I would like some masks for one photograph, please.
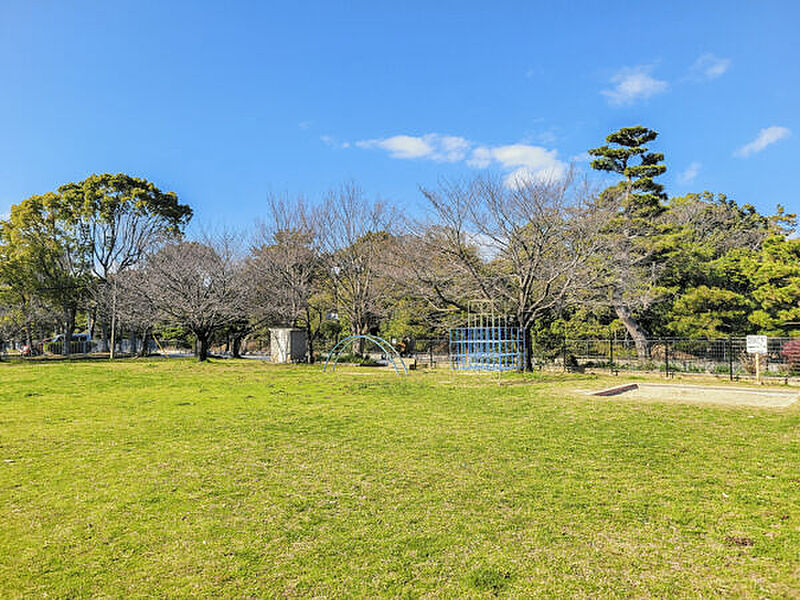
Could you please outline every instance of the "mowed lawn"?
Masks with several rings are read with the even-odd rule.
[[[380,370],[357,368],[323,374],[318,367],[277,367],[253,361],[219,361],[202,365],[186,360],[104,363],[0,364],[0,598],[67,598],[206,597],[235,598],[510,597],[797,597],[800,593],[800,408],[752,409],[586,397],[574,392],[610,383],[585,377],[497,377],[420,372],[404,378]]]

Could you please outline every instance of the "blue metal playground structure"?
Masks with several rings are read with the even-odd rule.
[[[495,315],[493,311],[475,314],[470,310],[467,316],[467,327],[450,329],[449,334],[449,349],[450,365],[452,370],[474,371],[503,371],[522,370],[525,364],[526,346],[524,331],[519,327],[509,325],[505,317]]]

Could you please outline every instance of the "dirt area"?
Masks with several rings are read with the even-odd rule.
[[[613,388],[593,392],[590,394],[603,397],[620,396],[631,399],[658,400],[697,403],[707,403],[734,406],[746,406],[776,408],[788,407],[796,401],[800,395],[797,390],[768,388],[764,389],[753,388],[673,384],[639,383],[618,386]]]

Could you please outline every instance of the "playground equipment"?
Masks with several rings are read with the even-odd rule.
[[[449,345],[450,365],[452,370],[479,371],[502,371],[521,370],[525,367],[526,343],[524,332],[519,326],[512,325],[507,316],[495,314],[492,303],[473,302],[468,306],[467,327],[450,329],[449,334]],[[472,305],[478,305],[478,312],[472,309]]]
[[[398,375],[402,374],[397,363],[402,367],[403,374],[407,374],[408,370],[401,356],[391,345],[387,340],[376,336],[368,335],[354,335],[343,339],[335,345],[329,354],[323,367],[323,373],[327,370],[329,364],[333,365],[330,370],[335,371],[338,360],[342,350],[359,340],[365,340],[375,345],[384,353]]]

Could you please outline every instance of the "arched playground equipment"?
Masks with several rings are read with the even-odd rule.
[[[467,327],[449,329],[449,346],[450,366],[452,370],[473,371],[503,371],[522,370],[525,364],[526,342],[523,329],[511,323],[506,316],[496,315],[490,302],[473,301],[468,308]],[[473,303],[479,307],[477,312],[472,309]]]
[[[398,375],[401,374],[398,363],[402,369],[402,374],[408,374],[408,370],[401,356],[391,345],[387,340],[376,336],[368,335],[353,335],[343,339],[336,344],[329,354],[323,367],[323,373],[327,370],[329,364],[333,365],[330,370],[335,371],[338,360],[340,355],[343,350],[358,340],[365,340],[375,345],[384,353]]]

